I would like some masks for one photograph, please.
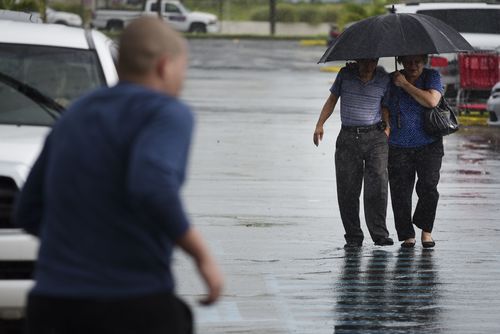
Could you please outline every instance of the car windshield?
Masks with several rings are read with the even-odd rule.
[[[14,79],[31,87],[65,107],[86,92],[106,84],[96,53],[90,50],[86,50],[43,46],[0,44],[0,72]],[[47,106],[41,104],[4,82],[0,82],[0,124],[33,125],[50,126],[54,121],[53,112],[49,111]]]
[[[423,10],[417,11],[417,13],[432,16],[443,21],[457,30],[462,33],[473,33],[496,34],[500,34],[500,9],[438,9],[434,10]]]

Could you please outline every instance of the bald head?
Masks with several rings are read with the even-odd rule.
[[[173,60],[186,54],[186,48],[184,40],[181,36],[161,20],[156,17],[142,17],[135,20],[127,26],[120,37],[119,46],[118,72],[121,79],[130,80],[135,78],[139,79],[148,75],[154,70],[159,59],[165,56]]]

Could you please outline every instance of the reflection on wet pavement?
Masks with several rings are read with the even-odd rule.
[[[346,252],[343,265],[336,290],[338,295],[335,310],[335,333],[406,333],[415,331],[426,331],[430,333],[438,333],[440,328],[439,321],[440,308],[435,304],[439,296],[439,290],[438,273],[433,264],[433,250],[414,251],[405,249],[398,252],[395,258],[391,252],[380,250],[374,250],[367,257],[358,251],[352,251]]]

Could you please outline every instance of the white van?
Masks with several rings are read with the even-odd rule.
[[[444,2],[440,3],[416,3],[400,4],[394,5],[395,13],[414,13],[428,15],[441,20],[457,30],[472,46],[478,50],[500,51],[500,4],[480,3],[471,3]],[[440,71],[442,77],[443,83],[446,87],[446,95],[449,97],[455,96],[459,88],[457,59],[455,54],[445,54],[440,56],[446,66],[443,66],[443,62],[436,62],[436,66]],[[393,5],[390,5],[385,7],[390,11]]]

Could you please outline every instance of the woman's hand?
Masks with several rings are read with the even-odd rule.
[[[401,72],[397,71],[396,70],[393,74],[393,80],[394,84],[398,87],[403,87],[409,84],[409,83],[406,78]]]
[[[404,90],[415,100],[421,105],[426,108],[434,108],[439,102],[441,98],[441,93],[434,89],[429,89],[427,90],[418,88],[408,81],[404,74],[397,71],[392,74],[393,76],[393,81],[396,86],[400,87]]]
[[[313,136],[313,141],[316,147],[317,146],[318,146],[320,142],[323,138],[324,130],[322,125],[317,125]]]

